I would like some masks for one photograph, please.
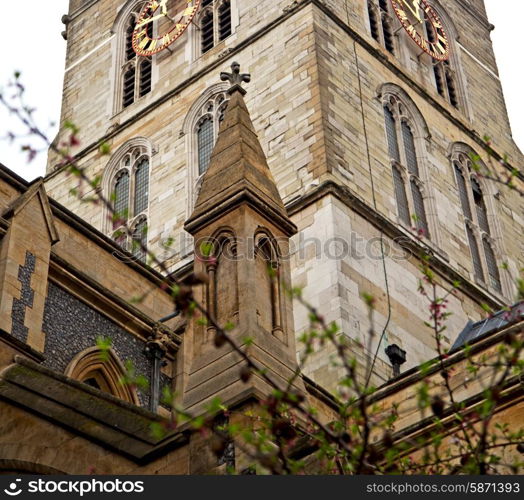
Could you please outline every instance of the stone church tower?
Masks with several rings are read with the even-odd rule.
[[[403,5],[406,12],[419,2],[374,0],[203,0],[184,34],[164,50],[152,56],[136,55],[132,46],[133,32],[145,0],[72,0],[64,23],[68,43],[59,144],[69,121],[79,127],[81,142],[75,152],[90,178],[100,177],[104,195],[116,194],[115,208],[126,216],[134,234],[117,241],[127,248],[138,238],[165,261],[170,271],[181,277],[205,265],[194,257],[193,239],[217,237],[229,252],[248,250],[228,247],[228,233],[218,231],[214,214],[230,204],[230,229],[252,243],[254,260],[261,254],[272,260],[273,239],[289,238],[290,283],[304,289],[304,297],[353,340],[359,360],[373,359],[375,383],[381,385],[394,374],[385,349],[394,344],[406,352],[405,370],[436,356],[431,331],[424,326],[428,306],[418,292],[420,252],[430,252],[444,293],[460,283],[448,306],[452,315],[444,341],[450,348],[468,321],[483,317],[482,303],[498,310],[515,299],[512,279],[524,265],[521,242],[523,202],[515,193],[473,176],[472,154],[485,164],[490,161],[482,137],[488,135],[496,155],[509,154],[509,165],[522,165],[522,155],[513,142],[489,34],[491,29],[482,0],[427,0],[435,16],[416,25],[426,41],[416,44],[395,13],[394,6]],[[291,370],[296,342],[286,334],[294,329],[297,336],[309,327],[307,311],[295,304],[293,314],[278,301],[279,289],[263,272],[263,268],[241,263],[236,278],[242,295],[207,296],[220,321],[234,321],[240,301],[256,301],[259,310],[243,323],[270,333],[271,350],[283,346],[279,362]],[[106,211],[69,194],[75,182],[60,169],[58,159],[50,153],[45,188],[52,197],[111,238],[118,229]],[[327,347],[314,354],[304,373],[320,386],[333,391],[340,374]],[[254,77],[245,99],[216,77],[235,60]],[[213,332],[209,329],[200,336],[205,342],[184,356],[184,377],[199,377],[199,363]],[[235,151],[224,153],[228,134],[241,142],[251,164],[235,165]],[[449,58],[440,60],[429,55],[420,45],[439,47],[438,23],[446,36]],[[369,319],[362,293],[371,293],[376,299],[373,342],[368,343]],[[190,390],[184,396],[188,405],[197,404],[200,396]],[[162,31],[161,20],[147,26],[153,36]],[[110,157],[98,153],[102,141],[112,146]],[[211,156],[221,122],[224,135]],[[264,180],[274,178],[278,193]],[[181,2],[171,0],[167,7],[175,9]],[[222,123],[225,107],[229,106],[229,117]],[[147,258],[136,249],[136,260]],[[257,210],[263,200],[268,211]]]

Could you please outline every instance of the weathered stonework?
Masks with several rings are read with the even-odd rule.
[[[148,245],[180,279],[193,270],[208,274],[208,282],[194,292],[222,324],[233,321],[232,336],[240,343],[252,337],[249,354],[277,380],[283,381],[304,354],[295,339],[310,328],[308,311],[285,296],[285,285],[303,288],[303,297],[350,340],[359,378],[370,359],[374,362],[371,383],[381,387],[372,401],[388,412],[397,402],[402,411],[394,438],[410,440],[432,430],[433,422],[415,411],[416,384],[425,377],[416,366],[437,356],[432,331],[425,326],[429,306],[419,292],[421,252],[430,252],[440,294],[445,294],[458,282],[456,293],[448,298],[451,315],[442,343],[449,348],[467,322],[484,317],[483,303],[498,309],[513,300],[515,290],[508,275],[502,274],[500,291],[487,280],[476,279],[452,160],[455,150],[477,152],[485,163],[490,162],[482,137],[489,134],[496,157],[508,153],[510,165],[522,165],[522,155],[512,140],[489,33],[491,29],[482,0],[431,0],[451,37],[458,101],[455,107],[436,89],[431,59],[420,53],[402,29],[394,29],[394,56],[371,36],[366,0],[231,0],[232,34],[204,54],[197,50],[199,32],[193,24],[171,49],[152,58],[152,90],[122,110],[121,75],[126,19],[139,2],[109,0],[71,1],[66,26],[68,44],[61,123],[73,122],[81,129],[78,162],[90,178],[100,176],[103,193],[110,198],[116,166],[133,145],[149,157]],[[164,405],[156,414],[115,397],[63,374],[74,358],[94,347],[98,336],[111,336],[116,357],[132,360],[139,374],[149,375],[153,359],[144,353],[146,343],[155,344],[163,358],[161,384],[167,384],[184,407],[198,413],[216,396],[248,414],[267,393],[269,385],[257,373],[245,384],[240,375],[241,359],[227,344],[214,348],[215,327],[180,316],[160,324],[160,318],[173,317],[174,303],[160,274],[123,252],[112,239],[107,210],[70,195],[75,179],[56,167],[60,160],[50,151],[45,186],[57,201],[48,199],[41,179],[30,186],[0,167],[0,328],[13,325],[0,334],[0,471],[85,473],[88,462],[96,473],[222,473],[227,462],[239,472],[250,470],[250,460],[237,446],[217,461],[206,437],[177,427],[163,439],[150,435],[149,424],[169,414]],[[397,98],[411,124],[431,238],[414,236],[411,225],[400,217],[384,120],[384,103]],[[523,200],[515,193],[484,182],[482,187],[496,260],[515,276],[524,265],[522,249]],[[253,76],[245,98],[233,91],[208,171],[199,175],[195,128],[207,105],[222,106],[228,87],[218,77],[235,59]],[[343,372],[331,362],[336,353],[329,343],[311,354],[296,384],[324,424],[336,417],[337,404],[332,395]],[[454,352],[447,361],[461,397],[471,411],[484,397],[477,381],[465,387],[464,353]],[[495,417],[499,422],[522,422],[522,385],[514,378],[508,382],[504,409]],[[193,259],[193,238],[217,239],[230,255],[254,257],[247,259]],[[507,332],[501,330],[475,343],[475,356],[493,355]],[[394,373],[385,348],[394,344],[407,354],[400,375]],[[28,289],[27,252],[35,255],[34,273]],[[372,323],[362,293],[375,297]],[[113,156],[99,154],[102,140],[111,146]],[[503,328],[521,336],[522,322]],[[177,244],[171,252],[161,246],[172,236]],[[267,274],[267,263],[279,271],[276,279]],[[429,381],[440,376],[437,368],[426,375]],[[141,394],[140,403],[147,406],[149,394]]]
[[[482,317],[481,301],[498,309],[513,299],[512,281],[503,273],[502,293],[475,281],[454,174],[449,157],[453,143],[465,143],[487,160],[480,136],[489,135],[498,154],[508,153],[513,165],[523,160],[511,137],[489,35],[490,28],[482,2],[433,1],[452,38],[453,63],[463,96],[458,110],[439,95],[432,80],[431,62],[417,53],[405,32],[395,30],[396,53],[394,57],[370,36],[366,1],[232,2],[234,32],[221,45],[197,57],[193,48],[199,36],[192,28],[173,46],[173,52],[154,57],[153,91],[119,113],[113,114],[114,76],[120,33],[109,36],[118,8],[112,0],[98,0],[82,11],[72,4],[68,38],[69,47],[64,92],[63,120],[74,121],[82,131],[80,162],[90,176],[105,175],[107,159],[98,155],[95,145],[104,138],[115,152],[134,137],[146,137],[157,152],[151,159],[148,245],[174,270],[193,263],[192,246],[182,226],[192,211],[197,192],[194,129],[192,107],[211,87],[223,93],[216,75],[234,59],[256,77],[249,85],[246,104],[280,194],[300,232],[291,243],[314,237],[323,250],[333,244],[333,238],[342,238],[346,243],[360,238],[364,250],[382,235],[383,245],[403,255],[406,249],[395,238],[409,241],[411,255],[419,254],[422,248],[406,226],[399,221],[385,133],[383,109],[379,90],[385,83],[402,89],[427,123],[428,134],[421,141],[420,159],[426,173],[426,208],[433,232],[429,247],[438,258],[445,290],[458,278],[463,284],[451,309],[454,314],[450,331],[459,331],[468,320]],[[407,350],[406,370],[435,354],[434,342],[424,330],[425,307],[417,293],[419,275],[417,259],[390,259],[374,252],[362,259],[303,255],[292,260],[293,284],[304,286],[304,298],[326,309],[327,316],[342,325],[345,334],[355,339],[369,329],[360,296],[365,290],[380,297],[376,318],[378,328],[387,330],[379,350],[378,381],[385,381],[392,374],[384,349],[390,341]],[[524,265],[520,243],[512,235],[521,232],[523,200],[509,191],[488,188],[497,262],[506,262],[513,275]],[[69,195],[68,179],[54,169],[55,160],[51,154],[46,183],[53,196],[101,230],[106,228],[104,212]],[[338,378],[330,368],[327,350],[307,370],[327,387],[333,388]],[[321,199],[318,187],[332,181],[363,205],[359,213],[347,199]],[[295,312],[297,336],[307,327],[304,312],[297,306]],[[177,244],[169,253],[160,244],[172,236]],[[386,235],[391,224],[401,229],[394,235]]]

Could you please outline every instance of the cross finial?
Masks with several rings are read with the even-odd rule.
[[[240,86],[244,82],[249,83],[251,79],[251,75],[246,73],[240,73],[240,64],[234,61],[231,66],[232,73],[221,72],[220,77],[222,81],[228,81],[232,84],[227,93],[232,94],[236,91],[238,91],[245,95],[247,91]]]

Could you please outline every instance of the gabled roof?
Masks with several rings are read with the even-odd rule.
[[[51,244],[55,244],[60,240],[58,232],[54,221],[54,217],[50,206],[49,199],[45,190],[43,178],[39,178],[30,184],[29,188],[9,205],[2,215],[2,218],[9,219],[15,216],[23,210],[26,206],[34,197],[38,197],[42,210],[43,215],[46,223]]]

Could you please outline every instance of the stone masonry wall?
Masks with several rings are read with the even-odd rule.
[[[477,320],[483,315],[478,303],[486,301],[501,305],[514,300],[510,277],[503,273],[503,294],[475,283],[459,197],[449,154],[452,143],[464,142],[488,161],[477,138],[486,134],[492,137],[496,151],[509,154],[514,165],[522,165],[522,156],[512,141],[489,34],[489,26],[480,1],[463,3],[449,0],[433,3],[452,19],[461,40],[454,40],[467,107],[459,112],[442,99],[424,75],[430,74],[407,44],[399,58],[392,57],[370,37],[365,1],[330,0],[319,4],[307,2],[231,2],[238,21],[232,36],[204,56],[196,57],[193,46],[196,34],[191,28],[173,47],[173,53],[155,57],[153,92],[113,116],[116,43],[110,31],[117,12],[116,2],[100,0],[71,23],[62,120],[71,120],[80,127],[83,153],[79,161],[91,177],[102,175],[110,158],[100,156],[94,146],[106,133],[116,130],[108,139],[114,153],[131,138],[146,137],[154,147],[151,163],[149,222],[149,246],[156,251],[167,237],[175,237],[175,253],[163,255],[172,269],[192,260],[190,239],[181,227],[191,211],[189,191],[193,190],[188,136],[183,124],[192,105],[205,90],[218,81],[218,74],[236,60],[254,77],[247,87],[246,103],[283,200],[290,205],[328,179],[342,185],[366,206],[400,228],[404,237],[413,240],[408,227],[403,228],[398,219],[381,101],[377,91],[385,82],[395,84],[408,94],[427,123],[428,132],[418,158],[428,180],[427,197],[432,198],[435,210],[428,213],[435,231],[427,245],[469,286],[467,294],[463,288],[450,306],[454,313],[448,329],[451,343],[469,319]],[[377,330],[382,331],[389,314],[384,268],[388,277],[390,317],[383,342],[397,343],[408,351],[408,368],[435,355],[433,340],[423,324],[428,312],[417,293],[419,274],[417,260],[413,257],[399,261],[388,257],[384,263],[367,255],[362,259],[307,256],[302,260],[293,259],[293,286],[305,286],[305,296],[341,325],[345,334],[364,341],[369,327],[361,294],[364,290],[379,297],[376,315]],[[322,247],[333,237],[351,238],[354,233],[366,243],[381,235],[377,225],[338,200],[324,198],[292,215],[301,232],[295,239],[315,237]],[[521,234],[524,202],[512,192],[489,185],[486,194],[493,209],[489,220],[495,236],[498,264],[506,262],[513,277],[523,265]],[[108,230],[104,211],[70,196],[71,182],[62,174],[53,174],[52,156],[46,186],[53,196],[103,232]],[[317,353],[305,372],[332,389],[339,374],[329,367],[329,351]],[[377,364],[378,381],[389,378],[389,365],[380,346]],[[295,322],[299,333],[307,327],[307,317],[296,307]],[[159,102],[160,97],[178,87],[178,91]],[[399,31],[399,46],[408,42]]]

